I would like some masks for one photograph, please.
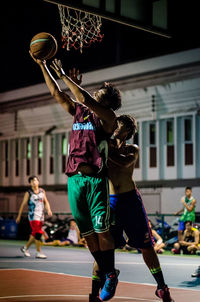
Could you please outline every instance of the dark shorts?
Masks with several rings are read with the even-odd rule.
[[[112,210],[114,213],[115,220],[115,224],[111,229],[115,242],[115,246],[117,247],[121,246],[123,235],[123,231],[125,232],[128,238],[128,243],[131,247],[140,248],[145,248],[152,247],[154,244],[152,233],[149,227],[148,219],[142,200],[141,196],[138,190],[133,190],[128,192],[115,195],[110,195],[110,204],[113,205]]]

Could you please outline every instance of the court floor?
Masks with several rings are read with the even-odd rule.
[[[49,257],[43,260],[35,258],[35,251],[34,246],[30,249],[31,257],[25,259],[20,251],[21,243],[16,241],[0,241],[0,301],[74,301],[79,302],[84,301],[88,301],[88,297],[91,287],[91,275],[93,259],[88,250],[83,248],[43,247],[43,252]],[[116,252],[116,267],[120,269],[119,284],[117,288],[116,294],[112,301],[121,302],[131,301],[135,302],[144,301],[148,302],[159,301],[155,294],[156,285],[153,278],[144,263],[141,254],[137,254],[126,252]],[[177,255],[173,256],[160,255],[159,257],[165,278],[166,282],[171,289],[172,295],[176,302],[200,302],[200,279],[196,278],[191,278],[191,274],[200,264],[200,257],[182,256]]]

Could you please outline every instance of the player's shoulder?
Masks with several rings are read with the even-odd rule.
[[[126,148],[128,149],[130,153],[135,153],[139,151],[139,146],[135,144],[126,144]]]
[[[31,189],[28,189],[25,193],[24,195],[26,196],[30,196],[32,191]]]
[[[198,228],[197,230],[195,227],[192,227],[192,231],[197,234],[199,234]]]
[[[28,189],[25,193],[25,195],[31,196],[33,193],[33,191],[31,187],[30,189]]]

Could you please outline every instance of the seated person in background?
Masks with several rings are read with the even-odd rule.
[[[174,244],[174,248],[170,251],[175,254],[180,254],[181,250],[183,251],[183,254],[195,254],[198,248],[199,242],[199,232],[197,229],[193,228],[192,223],[193,225],[192,221],[186,221],[185,224],[185,230],[183,234],[183,240],[181,240],[178,242]]]
[[[151,229],[153,237],[155,242],[154,247],[155,252],[161,254],[164,252],[165,243],[163,241],[162,237],[158,234],[156,230],[152,229],[152,225],[150,219],[149,221],[149,225]]]
[[[60,240],[56,240],[49,242],[43,243],[44,245],[53,246],[65,246],[69,245],[78,246],[83,246],[87,247],[87,246],[86,242],[84,238],[81,238],[81,235],[77,225],[74,219],[71,219],[70,222],[70,226],[67,238],[65,238],[67,239],[62,241]]]

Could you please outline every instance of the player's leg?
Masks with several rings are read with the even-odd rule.
[[[100,249],[99,244],[99,239],[94,229],[91,217],[92,210],[91,205],[93,197],[93,192],[91,192],[90,185],[91,177],[87,176],[77,175],[68,178],[68,195],[71,211],[73,216],[82,235],[85,239],[87,243],[88,248],[93,256],[95,260],[100,268],[104,267],[103,260]]]
[[[35,238],[36,252],[36,258],[45,259],[48,257],[42,253],[41,250],[42,241],[41,240],[43,232],[42,228],[43,226],[43,222],[41,221],[34,221],[32,222],[33,230],[33,234]]]
[[[100,270],[96,262],[95,261],[93,266],[92,281],[92,288],[91,293],[89,296],[89,302],[94,302],[98,301],[97,298],[99,295],[100,290],[104,285],[105,281],[105,277],[104,276],[100,271]],[[111,224],[110,231],[114,240],[115,244],[115,248],[123,246],[126,242],[123,237],[123,229],[120,228],[120,226],[116,225],[115,220],[114,210],[110,205],[111,215],[111,220],[110,218]],[[114,196],[111,197],[114,198]],[[116,198],[117,200],[117,195]]]
[[[105,280],[103,278],[102,274],[100,272],[97,262],[95,261],[93,265],[92,280],[92,289],[90,294],[89,295],[89,302],[96,302],[100,301],[98,297],[99,297],[99,292],[102,287],[103,287]]]
[[[33,243],[35,242],[35,237],[32,235],[30,235],[29,239],[25,246],[26,249],[30,249],[29,248],[32,244]]]
[[[55,246],[59,245],[59,241],[61,240],[52,240],[54,241],[45,242],[41,245],[50,246]]]
[[[168,286],[165,283],[164,278],[161,267],[159,261],[158,257],[153,247],[149,247],[151,248],[145,248],[141,249],[144,261],[148,267],[157,284],[156,296],[157,296],[163,300],[161,301],[168,302],[173,302],[175,301],[171,298]]]
[[[131,246],[138,248],[142,251],[143,258],[145,263],[148,267],[152,275],[157,283],[156,295],[162,299],[166,302],[174,302],[170,295],[168,287],[165,283],[161,267],[159,261],[158,257],[153,247],[154,243],[152,235],[150,228],[148,219],[140,194],[137,190],[132,190],[134,191],[128,193],[123,197],[124,203],[121,202],[120,214],[123,218],[124,224],[124,229],[129,239],[128,244]],[[119,215],[119,210],[118,208],[116,215]]]
[[[165,285],[165,283],[161,267],[159,261],[158,257],[153,247],[148,247],[150,248],[141,248],[142,253],[145,264],[147,265],[152,275],[156,281],[158,286],[158,289],[162,289]]]
[[[29,221],[31,229],[31,236],[30,234],[29,239],[25,246],[21,247],[20,249],[24,255],[24,256],[29,257],[30,257],[30,253],[29,250],[28,250],[32,243],[35,242],[34,231],[34,227],[32,223],[32,221]]]
[[[91,253],[95,252],[99,250],[98,236],[95,233],[91,219],[90,209],[87,200],[87,196],[90,192],[88,188],[88,180],[86,176],[83,176],[78,174],[68,178],[68,196],[72,215],[76,222],[80,232],[85,239],[87,243],[87,245]]]
[[[105,283],[100,293],[100,298],[104,301],[111,299],[114,295],[118,281],[118,276],[115,270],[114,249],[114,241],[109,229],[110,227],[110,208],[108,192],[108,186],[107,179],[105,178],[92,177],[90,181],[90,191],[92,198],[88,198],[88,202],[91,213],[93,228],[98,237],[99,247],[98,255],[99,259],[98,265],[101,272],[105,277]]]
[[[185,225],[184,221],[179,221],[178,232],[178,242],[182,240],[183,238],[183,233],[185,229]]]
[[[24,255],[24,256],[29,257],[30,257],[30,253],[29,250],[28,250],[32,243],[35,242],[35,237],[31,234],[28,241],[25,246],[21,247],[21,249],[20,249]]]

